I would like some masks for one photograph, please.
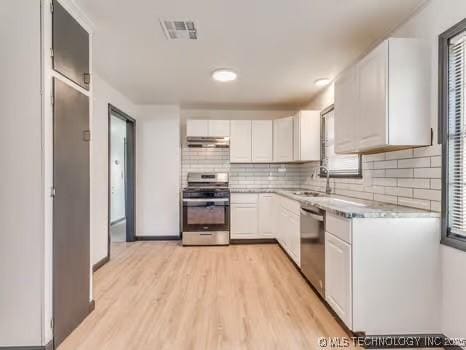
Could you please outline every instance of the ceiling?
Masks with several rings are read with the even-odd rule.
[[[94,67],[98,74],[137,104],[180,104],[187,107],[270,108],[299,107],[310,100],[320,89],[313,84],[315,80],[322,77],[335,78],[337,74],[408,18],[426,0],[180,0],[74,0],[95,24]],[[167,40],[160,26],[159,18],[178,20],[193,20],[197,23],[199,40]],[[214,68],[232,68],[239,73],[239,79],[232,83],[217,83],[210,78]]]

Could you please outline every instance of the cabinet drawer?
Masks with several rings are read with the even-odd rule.
[[[352,240],[352,220],[330,214],[326,216],[326,230],[342,240],[346,242],[351,244]]]
[[[284,208],[296,215],[300,215],[301,205],[298,201],[293,200],[282,196],[280,196],[280,205]]]
[[[230,199],[231,204],[257,204],[258,200],[258,194],[256,193],[232,193]]]

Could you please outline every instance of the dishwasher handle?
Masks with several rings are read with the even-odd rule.
[[[310,211],[305,209],[306,208],[301,208],[301,215],[307,216],[312,218],[318,221],[324,221],[324,217],[321,215],[316,214]]]

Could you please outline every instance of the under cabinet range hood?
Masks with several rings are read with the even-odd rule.
[[[188,147],[207,148],[229,148],[229,137],[197,137],[189,136],[191,137],[187,137],[187,145]]]

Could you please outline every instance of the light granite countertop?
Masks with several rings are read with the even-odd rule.
[[[316,192],[306,189],[261,188],[230,188],[231,193],[275,193],[300,202],[303,206],[310,205],[318,207],[334,214],[348,218],[439,218],[441,213],[419,209],[380,202],[364,200],[336,195],[327,195],[323,193],[316,197],[294,194],[294,192]]]

